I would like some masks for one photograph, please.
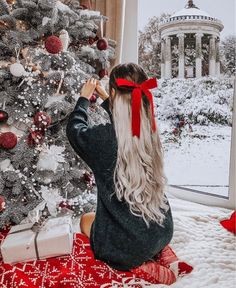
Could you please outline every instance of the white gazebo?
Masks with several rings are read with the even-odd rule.
[[[206,12],[201,10],[195,6],[192,0],[189,0],[185,8],[174,14],[169,18],[161,22],[159,29],[160,29],[161,41],[161,78],[172,78],[172,47],[174,43],[178,48],[178,78],[185,78],[194,77],[199,78],[203,76],[220,76],[220,62],[219,49],[220,33],[224,27],[221,21],[211,16]],[[185,49],[188,44],[195,48],[195,64],[191,67],[185,66]],[[209,45],[209,59],[204,62],[202,52],[203,44]]]

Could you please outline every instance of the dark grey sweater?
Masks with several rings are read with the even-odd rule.
[[[114,186],[113,177],[117,156],[117,141],[112,119],[112,115],[109,109],[109,99],[105,100],[101,105],[108,113],[111,119],[111,123],[89,126],[87,110],[89,106],[89,100],[81,96],[78,100],[74,110],[70,115],[66,129],[67,136],[71,145],[75,151],[88,165],[93,171],[98,190],[97,201],[96,216],[91,228],[90,242],[95,258],[104,261],[113,268],[120,270],[127,271],[140,265],[144,262],[150,260],[157,254],[171,241],[173,234],[173,221],[170,207],[166,214],[166,218],[164,222],[164,228],[151,221],[149,229],[142,218],[134,215],[129,210],[128,204],[124,201],[119,201],[115,194],[111,196],[114,191]]]

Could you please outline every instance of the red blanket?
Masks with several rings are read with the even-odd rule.
[[[148,265],[143,265],[129,272],[120,271],[113,269],[103,262],[95,259],[89,243],[89,239],[84,234],[75,234],[73,250],[72,254],[70,255],[23,263],[18,263],[14,265],[4,264],[0,256],[0,287],[14,288],[18,287],[25,288],[57,288],[61,287],[74,288],[83,288],[87,287],[94,288],[108,288],[115,287],[120,288],[125,287],[140,288],[145,286],[147,287],[151,285],[150,283],[161,283],[169,285],[176,281],[176,277],[174,272],[168,267],[172,262],[177,263],[178,258],[168,244],[158,257],[153,270],[153,262],[146,262]],[[0,244],[7,234],[7,230],[0,232]],[[155,278],[146,272],[150,269],[155,272]],[[186,270],[181,273],[187,273],[191,272]]]

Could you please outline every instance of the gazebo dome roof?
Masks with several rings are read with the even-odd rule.
[[[175,13],[171,16],[171,18],[181,16],[200,16],[211,17],[208,13],[204,11],[197,8],[185,8]]]

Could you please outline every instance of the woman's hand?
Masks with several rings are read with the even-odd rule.
[[[97,84],[97,80],[93,78],[90,79],[86,82],[82,88],[81,93],[80,93],[82,97],[84,97],[88,99],[89,100],[93,94]]]
[[[102,100],[104,100],[108,98],[109,96],[106,91],[101,84],[100,81],[97,80],[96,91]]]

